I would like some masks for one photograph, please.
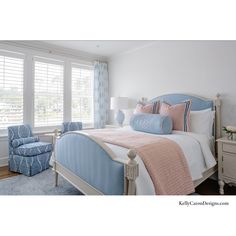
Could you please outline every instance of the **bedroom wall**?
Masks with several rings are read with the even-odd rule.
[[[222,115],[223,125],[230,124],[236,125],[236,41],[158,41],[145,47],[112,57],[109,62],[110,88],[110,96],[127,96],[134,101],[143,97],[150,99],[162,94],[171,93],[187,93],[194,94],[209,98],[214,98],[217,92],[221,93],[222,99]],[[110,119],[111,124],[113,115],[111,112]]]

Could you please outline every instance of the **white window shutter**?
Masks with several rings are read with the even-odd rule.
[[[15,125],[19,125],[23,123],[23,91],[24,83],[23,85],[24,79],[24,59],[22,58],[11,56],[6,56],[6,53],[0,53],[0,129],[4,129],[9,126]]]
[[[64,67],[63,63],[54,62],[45,60],[40,58],[35,58],[34,66],[34,72],[35,76],[34,81],[34,127],[42,127],[55,126],[59,125],[63,122],[64,102]]]
[[[86,127],[92,127],[94,123],[94,119],[93,90],[93,84],[94,78],[93,67],[89,66],[79,65],[72,65],[72,121],[79,121],[83,122],[83,126]]]

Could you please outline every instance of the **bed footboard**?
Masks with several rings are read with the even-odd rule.
[[[128,154],[129,160],[125,162],[119,160],[108,146],[106,145],[100,140],[80,131],[76,131],[72,132],[69,132],[56,139],[54,166],[56,182],[57,183],[59,174],[70,182],[83,193],[95,195],[99,194],[112,195],[122,195],[124,194],[135,195],[135,180],[138,175],[138,165],[135,159],[136,154],[133,150],[129,150]]]

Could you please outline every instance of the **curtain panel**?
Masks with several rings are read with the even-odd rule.
[[[108,67],[107,63],[103,62],[96,61],[94,64],[94,128],[104,128],[106,124],[108,119],[109,105],[109,84],[108,79],[109,81],[108,74]]]

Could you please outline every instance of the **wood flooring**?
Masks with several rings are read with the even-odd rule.
[[[200,194],[201,195],[220,195],[219,192],[219,188],[217,180],[207,179],[200,185],[196,188],[196,193]],[[235,186],[231,186],[231,188],[227,183],[224,188],[225,195],[236,195],[236,188]]]
[[[0,180],[3,179],[14,176],[19,175],[18,173],[13,172],[9,171],[7,166],[3,167],[0,167]]]

